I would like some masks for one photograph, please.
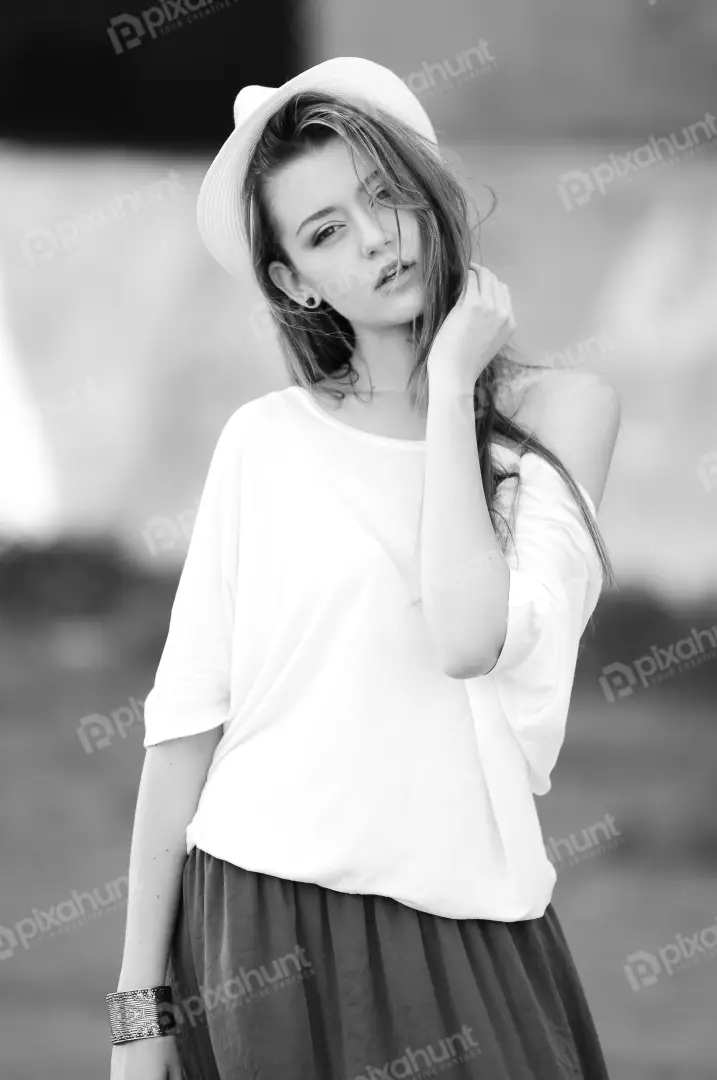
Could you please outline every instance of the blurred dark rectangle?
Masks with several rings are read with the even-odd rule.
[[[25,142],[194,150],[215,148],[232,132],[232,103],[241,87],[248,84],[279,85],[301,70],[302,4],[294,0],[269,0],[248,6],[244,0],[164,0],[155,3],[138,0],[76,0],[69,6],[38,0],[30,6],[9,5],[0,12],[0,135]]]

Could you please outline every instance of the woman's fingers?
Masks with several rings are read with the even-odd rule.
[[[497,310],[507,318],[510,313],[510,302],[507,293],[507,287],[503,284],[499,282],[497,293]]]
[[[474,262],[470,262],[465,296],[474,286],[474,282],[477,283],[477,289],[484,306],[504,315],[508,323],[514,328],[515,324],[509,288],[503,283],[486,267]]]
[[[501,294],[500,307],[505,314],[507,323],[511,331],[515,329],[515,323],[510,292],[506,285],[500,285]]]
[[[464,288],[461,299],[471,296],[477,296],[480,292],[480,268],[478,264],[470,262]]]

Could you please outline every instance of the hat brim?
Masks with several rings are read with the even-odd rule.
[[[230,135],[220,149],[207,172],[200,188],[197,204],[197,222],[200,234],[210,253],[232,276],[245,276],[250,266],[247,242],[244,233],[240,196],[248,164],[259,137],[266,123],[282,104],[301,90],[316,90],[329,92],[361,107],[379,107],[398,118],[436,145],[437,139],[430,119],[415,95],[398,75],[389,69],[372,61],[355,57],[340,57],[323,62],[299,74],[271,93]]]

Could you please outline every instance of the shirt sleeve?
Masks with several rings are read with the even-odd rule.
[[[209,730],[225,722],[229,718],[231,647],[236,595],[241,474],[240,417],[236,412],[221,431],[210,461],[190,540],[171,611],[167,636],[153,685],[144,702],[145,748],[168,740]]]
[[[551,788],[550,778],[564,740],[580,639],[599,598],[603,580],[602,565],[579,507],[559,473],[541,457],[529,451],[520,458],[520,480],[511,513],[513,481],[505,481],[498,486],[497,506],[510,522],[513,535],[505,554],[510,570],[507,629],[504,644],[495,666],[487,674],[492,680],[504,712],[525,756],[534,795],[545,795]],[[596,507],[583,486],[578,485],[593,515]]]

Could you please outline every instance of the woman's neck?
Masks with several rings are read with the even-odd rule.
[[[364,411],[369,407],[373,410],[425,416],[427,412],[427,405],[419,406],[414,382],[409,390],[404,386],[400,387],[371,385],[368,377],[360,377],[358,381],[352,382],[347,375],[342,378],[329,376],[321,380],[320,385],[326,389],[338,389],[346,395],[344,401]]]

